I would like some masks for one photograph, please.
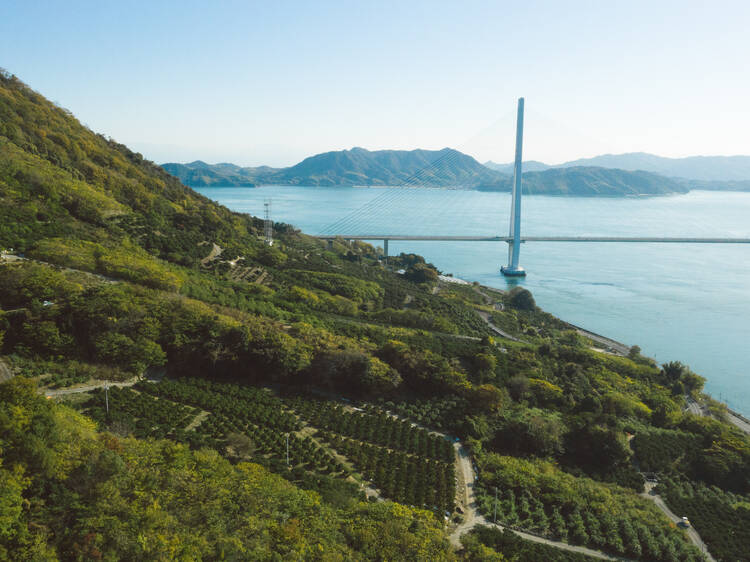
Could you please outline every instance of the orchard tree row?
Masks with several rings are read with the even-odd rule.
[[[579,506],[572,507],[561,504],[545,504],[528,490],[515,491],[509,488],[498,492],[496,507],[493,492],[479,488],[480,509],[487,519],[492,521],[496,513],[498,522],[574,544],[582,545],[636,559],[673,561],[684,560],[699,560],[697,553],[678,537],[629,518],[616,517],[607,512],[595,512]]]
[[[217,444],[219,449],[236,458],[250,458],[254,455],[268,455],[286,462],[287,438],[289,445],[289,467],[303,468],[324,474],[345,474],[345,468],[329,453],[308,437],[300,437],[293,433],[289,434],[265,427],[261,427],[238,419],[220,415],[211,415],[197,428],[198,432],[208,435]]]
[[[452,512],[454,507],[455,489],[455,469],[453,463],[447,463],[407,454],[401,451],[394,451],[378,446],[339,436],[329,432],[321,432],[321,436],[325,439],[339,452],[346,455],[364,476],[372,482],[374,486],[381,490],[384,496],[405,504],[429,509],[438,514]]]
[[[540,459],[526,459],[481,452],[477,455],[479,478],[475,488],[480,510],[491,521],[497,512],[497,521],[575,544],[579,544],[628,558],[661,561],[689,561],[701,559],[701,553],[690,542],[684,531],[678,528],[650,501],[637,494],[634,490],[610,483],[604,483],[585,477],[576,477],[562,470],[556,464]]]
[[[169,380],[165,379],[158,383],[142,383],[137,386],[138,390],[178,402],[192,405],[208,411],[285,432],[297,430],[302,426],[293,414],[283,411],[283,402],[260,389],[249,387],[239,389],[234,386],[197,379],[183,379]]]
[[[88,415],[99,423],[123,433],[133,432],[137,438],[147,437],[162,438],[172,434],[175,430],[184,428],[192,421],[198,412],[195,408],[181,404],[177,404],[168,400],[161,400],[154,397],[136,392],[129,388],[110,387],[107,391],[100,389],[92,390],[92,397],[82,405]]]
[[[662,478],[657,490],[665,499],[670,508],[681,516],[686,516],[699,533],[717,560],[748,560],[750,556],[750,496],[725,492],[715,486],[710,486],[680,478]]]
[[[667,472],[679,465],[686,466],[696,457],[702,446],[703,438],[699,435],[679,430],[661,429],[652,429],[648,431],[639,431],[635,436],[632,442],[633,448],[637,456],[641,470],[649,472]]]
[[[444,437],[432,434],[424,429],[414,426],[409,422],[395,418],[381,412],[376,414],[346,410],[341,406],[334,403],[317,400],[299,398],[289,399],[289,405],[313,426],[330,431],[361,441],[365,441],[400,451],[445,462],[453,463],[454,453],[451,443]]]
[[[385,401],[382,398],[379,402],[383,407],[419,424],[428,427],[433,427],[440,430],[447,429],[455,429],[458,420],[462,420],[465,414],[470,408],[469,404],[466,398],[456,395],[450,395],[442,398],[418,399],[399,402]]]

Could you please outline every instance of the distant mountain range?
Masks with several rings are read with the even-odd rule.
[[[534,172],[547,170],[554,167],[541,162],[532,160],[523,162],[523,172]],[[486,161],[484,166],[496,171],[507,174],[512,175],[514,171],[514,163],[509,163],[501,164],[490,161]]]
[[[642,171],[629,171],[596,167],[551,168],[541,171],[523,173],[523,193],[536,194],[580,196],[620,196],[663,195],[673,193],[685,193],[691,189],[690,185],[659,175]],[[511,178],[507,176],[507,189],[496,187],[483,187],[479,189],[502,190],[510,190]]]
[[[538,171],[552,168],[593,167],[627,170],[639,170],[651,172],[670,177],[709,181],[750,181],[750,156],[696,156],[681,158],[668,158],[646,153],[639,152],[615,155],[609,154],[576,160],[557,165],[549,165],[535,161],[524,162],[524,171]],[[513,163],[499,164],[489,161],[484,166],[505,173],[513,173]]]
[[[391,150],[369,151],[361,147],[348,150],[328,152],[309,157],[289,168],[243,167],[228,163],[213,164],[197,161],[188,164],[168,163],[162,167],[190,187],[210,187],[227,186],[250,187],[259,185],[366,186],[459,187],[507,192],[511,189],[513,165],[488,162],[483,165],[470,156],[450,148],[434,151],[420,149],[411,151]],[[553,166],[535,161],[524,162],[523,192],[537,194],[583,196],[626,196],[682,193],[695,189],[750,191],[750,157],[695,157],[679,159],[664,158],[643,153],[604,155]],[[683,174],[694,173],[693,177]]]
[[[265,173],[271,173],[276,170],[268,167],[250,168],[244,168],[230,163],[208,164],[199,160],[188,164],[168,163],[161,165],[165,170],[180,179],[183,184],[193,187],[224,186],[255,187],[257,179]]]
[[[194,187],[221,186],[243,186],[265,184],[326,186],[343,185],[368,185],[389,186],[412,185],[436,187],[453,186],[476,187],[480,185],[491,185],[500,182],[505,176],[484,166],[471,157],[458,151],[447,148],[435,151],[417,149],[411,151],[389,150],[369,151],[361,147],[348,150],[327,152],[306,158],[296,165],[286,168],[243,168],[230,164],[209,165],[201,161],[184,164],[169,163],[162,165],[166,170],[180,179],[187,185]]]

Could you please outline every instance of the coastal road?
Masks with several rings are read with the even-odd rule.
[[[594,333],[573,325],[571,325],[577,332],[577,333],[598,343],[604,346],[605,350],[616,355],[624,356],[628,356],[630,349],[629,347],[621,343],[601,335]]]
[[[750,423],[744,419],[738,416],[731,411],[727,413],[727,417],[730,422],[744,432],[750,434]]]
[[[750,435],[750,422],[745,418],[730,410],[726,412],[726,421],[730,423],[745,433]],[[696,401],[692,397],[686,397],[687,405],[685,411],[697,416],[704,416],[711,417],[711,413],[706,410]]]

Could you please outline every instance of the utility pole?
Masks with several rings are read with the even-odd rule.
[[[104,388],[105,390],[105,397],[106,413],[109,414],[108,397],[108,390],[109,386],[107,385],[106,384]]]
[[[497,487],[495,487],[495,491],[494,508],[494,517],[493,517],[495,525],[497,522]]]

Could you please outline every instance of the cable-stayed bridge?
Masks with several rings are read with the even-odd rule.
[[[388,191],[325,228],[317,237],[331,242],[336,239],[353,240],[383,240],[384,257],[388,257],[389,241],[486,242],[504,242],[508,244],[508,264],[499,268],[505,276],[525,276],[525,271],[519,264],[521,243],[532,242],[647,243],[714,244],[750,244],[750,238],[708,237],[683,236],[675,237],[635,236],[521,236],[521,194],[524,99],[520,98],[518,103],[515,160],[511,199],[510,227],[508,236],[494,235],[419,235],[361,231],[366,219],[387,212],[398,203],[404,203],[398,192],[411,189],[421,189],[425,179],[441,169],[448,169],[455,160],[460,157],[458,151],[447,151],[427,167],[412,175],[400,186],[401,190]],[[419,209],[423,213],[429,214],[444,209],[428,208]],[[449,188],[455,191],[462,191],[461,186]]]

